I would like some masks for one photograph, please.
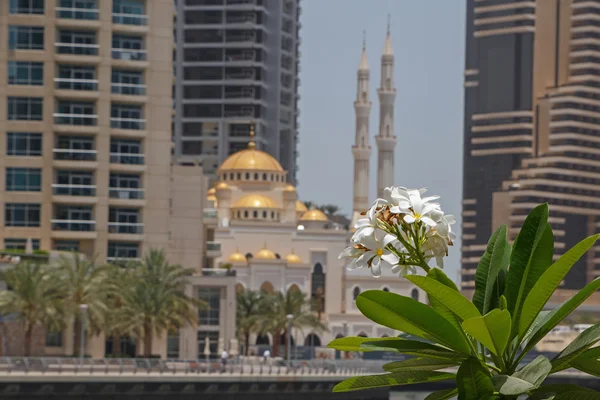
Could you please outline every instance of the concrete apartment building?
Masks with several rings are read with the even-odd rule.
[[[52,257],[59,251],[77,251],[99,263],[138,259],[150,248],[163,248],[170,262],[198,269],[198,274],[191,279],[189,292],[207,299],[216,292],[222,302],[215,317],[212,310],[210,329],[226,344],[234,337],[235,299],[233,292],[234,278],[203,269],[207,260],[221,255],[218,243],[205,244],[204,219],[216,219],[216,210],[204,210],[208,182],[199,166],[173,165],[171,161],[172,90],[173,80],[173,25],[176,15],[173,0],[1,0],[0,5],[0,199],[0,245],[5,249],[24,249],[28,240],[38,249],[50,251]],[[196,358],[195,349],[202,349],[206,331],[202,313],[199,326],[186,328],[188,334],[156,340],[154,352],[163,356]],[[48,334],[37,355],[73,354],[72,331]],[[86,352],[96,357],[104,356],[109,339],[101,335],[89,338]],[[124,352],[137,353],[133,343],[123,343]]]
[[[555,237],[555,259],[583,238],[600,231],[600,73],[600,40],[597,33],[597,19],[600,12],[600,1],[560,0],[517,1],[485,0],[467,0],[467,36],[466,40],[464,174],[462,242],[462,289],[469,294],[473,291],[475,269],[491,233],[502,224],[510,226],[510,238],[515,237],[528,212],[538,203],[550,203],[550,221]],[[557,300],[569,298],[571,289],[578,289],[600,275],[600,246],[595,247],[574,266],[563,282]]]
[[[177,49],[175,56],[177,81],[175,89],[174,156],[178,162],[200,164],[210,178],[216,178],[216,170],[229,155],[246,148],[249,141],[250,124],[256,126],[256,143],[258,148],[274,156],[289,173],[290,182],[295,183],[297,171],[297,152],[298,112],[300,0],[178,0],[177,5],[177,19],[175,30]]]

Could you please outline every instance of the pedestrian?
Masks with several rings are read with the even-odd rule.
[[[227,364],[227,360],[229,356],[228,352],[226,350],[223,350],[222,354],[221,352],[221,360],[222,368],[222,372],[225,372],[226,364]]]
[[[266,349],[263,354],[263,360],[265,364],[268,363],[269,357],[270,359],[271,354],[269,349]]]

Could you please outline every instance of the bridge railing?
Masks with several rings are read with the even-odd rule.
[[[136,374],[140,373],[167,374],[222,374],[255,375],[355,375],[381,372],[382,361],[353,360],[296,360],[289,363],[275,359],[266,360],[252,359],[230,359],[224,364],[219,360],[185,360],[146,358],[88,358],[50,357],[0,357],[0,375],[15,373],[20,374],[63,374],[76,373],[99,374]]]

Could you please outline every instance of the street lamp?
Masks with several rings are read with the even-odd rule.
[[[345,320],[343,323],[343,336],[346,337],[347,337],[348,333],[347,330],[348,324]],[[348,352],[344,352],[344,358],[347,358]],[[340,354],[341,356],[341,353]]]
[[[287,362],[288,366],[290,366],[290,362],[291,342],[291,322],[294,317],[292,314],[288,314],[287,316],[286,314],[287,324]]]
[[[88,304],[80,304],[79,309],[80,307],[81,313],[81,328],[80,349],[80,359],[82,365],[84,360],[85,346],[85,333],[86,313],[88,308]]]

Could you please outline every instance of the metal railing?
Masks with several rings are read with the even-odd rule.
[[[58,113],[54,113],[53,116],[56,124],[72,125],[95,126],[97,125],[98,116],[94,114],[72,114]]]
[[[124,234],[143,234],[144,223],[130,223],[112,222],[108,222],[109,233]]]
[[[206,243],[206,250],[209,251],[215,251],[220,252],[221,250],[221,244],[220,242],[208,241]]]
[[[52,219],[52,230],[57,231],[75,231],[88,232],[95,231],[95,227],[96,221],[90,220],[72,220],[56,219]]]
[[[87,185],[65,184],[52,184],[53,194],[55,195],[78,196],[96,196],[96,185]]]
[[[98,55],[99,44],[92,44],[70,43],[55,43],[55,47],[57,48],[57,53],[60,54],[90,55]]]
[[[88,20],[98,20],[99,16],[99,9],[76,8],[56,7],[56,17],[59,18],[69,19]]]
[[[119,199],[144,199],[144,189],[130,188],[117,188],[109,187],[109,197]]]
[[[55,85],[56,89],[74,90],[93,91],[97,90],[98,84],[98,80],[92,79],[85,79],[63,78],[54,78]]]
[[[111,85],[111,91],[113,94],[134,95],[146,95],[146,85],[142,84],[138,84],[118,83],[113,82]]]
[[[147,25],[148,17],[147,15],[141,14],[119,13],[113,13],[112,18],[112,22],[116,24],[134,25],[143,26]]]
[[[54,155],[54,160],[83,161],[96,161],[97,151],[95,150],[73,149],[68,149],[56,148],[52,150]]]
[[[146,50],[140,49],[128,49],[112,48],[112,58],[115,59],[129,61],[145,61],[147,58],[147,54]]]
[[[206,219],[215,219],[218,217],[218,213],[216,208],[204,208],[203,213],[203,218]]]
[[[110,153],[110,162],[113,163],[123,164],[142,165],[144,164],[144,154],[130,153]]]
[[[110,124],[111,128],[120,129],[141,130],[145,129],[146,119],[129,118],[125,118],[111,117],[110,120]]]

